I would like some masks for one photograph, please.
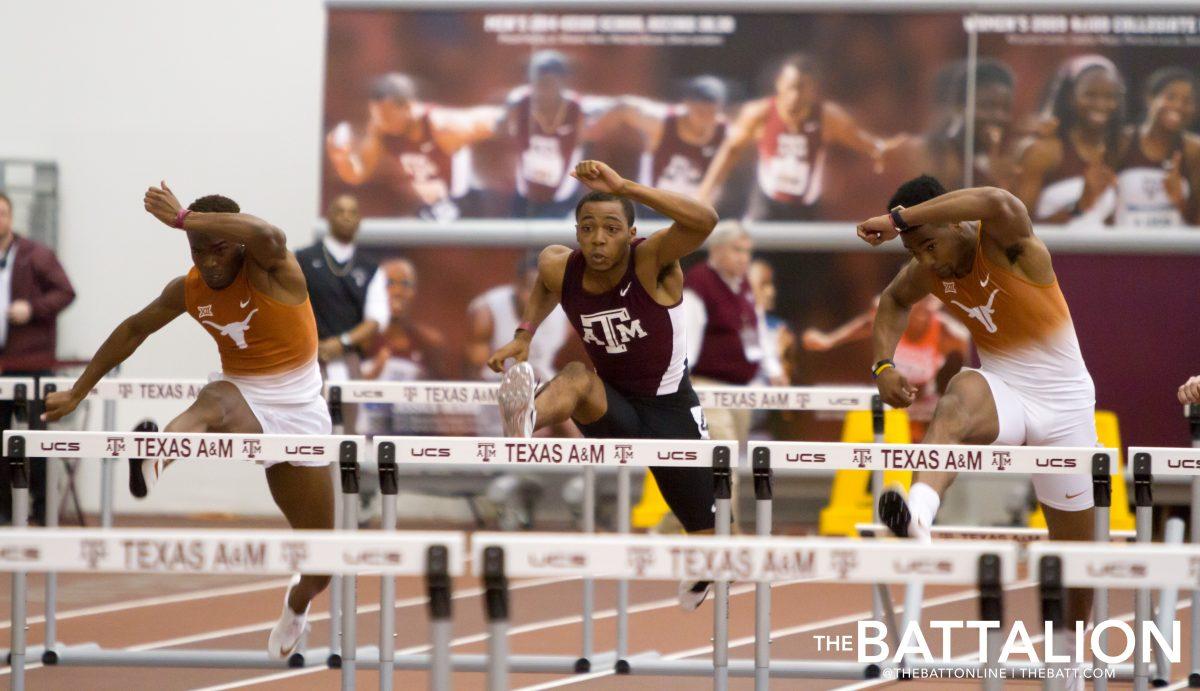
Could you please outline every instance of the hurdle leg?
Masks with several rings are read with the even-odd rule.
[[[1200,593],[1200,589],[1193,589],[1191,593],[1191,608],[1190,627],[1191,643],[1190,658],[1192,670],[1188,678],[1188,687],[1193,688],[1200,688],[1200,636]],[[1194,545],[1200,545],[1200,475],[1191,479],[1190,530],[1190,542]],[[1200,446],[1200,441],[1194,441],[1192,446]]]
[[[1134,475],[1136,539],[1138,543],[1150,543],[1152,538],[1152,501],[1150,460],[1142,454],[1136,454],[1134,461]],[[1135,618],[1134,687],[1135,691],[1146,691],[1149,687],[1149,665],[1141,654],[1144,645],[1143,634],[1144,623],[1150,619],[1151,606],[1149,589],[1141,588],[1136,591],[1135,602]]]
[[[498,547],[489,547],[484,550],[482,567],[484,580],[486,617],[488,621],[487,684],[488,691],[508,691],[508,655],[507,642],[509,613],[508,609],[509,599],[508,586],[504,569],[504,551]]]
[[[755,587],[755,691],[768,691],[770,672],[770,616],[771,596],[770,583],[758,582]],[[752,461],[756,507],[755,527],[757,536],[764,537],[770,536],[772,528],[772,515],[773,485],[770,464],[769,449],[758,448]]]
[[[448,570],[448,552],[444,546],[435,545],[430,547],[427,553],[426,573],[431,629],[430,690],[435,691],[450,691],[452,667],[450,653],[452,632],[451,623],[451,581]],[[388,670],[390,675],[392,665],[388,664]],[[390,677],[387,686],[391,688]],[[394,646],[389,642],[389,648]],[[381,690],[383,685],[381,678]]]
[[[713,648],[714,690],[719,691],[727,691],[729,678],[728,657],[728,634],[729,604],[728,600],[729,580],[716,580],[714,586],[714,625]],[[729,453],[722,447],[714,450],[713,471],[715,490],[715,535],[727,537],[730,533],[732,482]]]
[[[1157,614],[1155,618],[1158,628],[1166,638],[1168,644],[1174,647],[1173,630],[1171,624],[1174,620],[1178,598],[1178,588],[1166,587],[1159,591]],[[1167,686],[1171,679],[1171,662],[1167,655],[1167,651],[1160,645],[1155,645],[1155,668],[1153,684],[1156,687]],[[1172,518],[1167,521],[1163,543],[1178,545],[1183,544],[1184,524],[1181,518]]]
[[[10,688],[14,691],[23,691],[25,687],[26,627],[27,610],[26,594],[26,573],[22,571],[13,571],[11,583],[11,624],[10,657],[11,675]],[[18,437],[11,440],[9,458],[12,488],[12,528],[23,528],[28,526],[29,501],[29,465],[25,455],[24,440]]]
[[[343,596],[342,579],[341,574],[332,574],[329,588],[330,598],[330,617],[329,621],[330,633],[328,664],[332,669],[340,666],[341,656],[341,605]],[[334,503],[334,518],[333,525],[335,530],[345,529],[345,521],[342,501],[338,501],[338,496],[342,490],[341,471],[335,464],[331,464],[330,471],[333,476],[333,486],[335,494]]]
[[[352,574],[345,574],[342,579],[342,613],[341,676],[343,691],[354,691],[355,685],[357,644],[356,637],[356,577]],[[352,454],[346,454],[344,448],[340,464],[343,506],[341,530],[349,532],[356,531],[357,525],[358,491],[358,472],[357,445],[351,444],[354,450]]]
[[[576,664],[576,673],[585,673],[590,671],[592,657],[594,653],[594,623],[593,618],[595,585],[592,578],[586,576],[582,582],[582,597],[581,632],[582,645],[581,657]],[[588,467],[583,469],[583,489],[582,528],[584,533],[591,534],[595,533],[596,490],[596,477],[594,468]]]
[[[629,585],[627,580],[621,579],[617,583],[616,642],[615,667],[617,674],[629,674],[630,666],[626,659],[628,652],[628,605]],[[618,534],[630,534],[630,470],[628,466],[621,465],[617,473],[617,500]]]
[[[1109,506],[1098,506],[1095,510],[1094,518],[1095,522],[1095,540],[1106,545],[1110,539],[1110,529]],[[1108,590],[1104,588],[1095,588],[1094,592],[1093,609],[1093,620],[1098,623],[1107,620],[1109,616],[1109,605]],[[1096,691],[1107,691],[1108,676],[1104,673],[1108,666],[1107,662],[1099,658],[1093,658],[1093,666],[1098,672],[1093,678],[1093,685]],[[1104,630],[1099,633],[1098,644],[1101,650],[1107,650],[1108,631]]]
[[[44,661],[50,663],[54,661],[56,641],[56,617],[57,573],[48,571],[45,575],[44,633]],[[60,498],[58,488],[60,464],[64,462],[57,458],[46,458],[46,490],[45,503],[46,507],[45,528],[50,529],[57,528]]]
[[[101,528],[113,528],[113,500],[115,488],[116,459],[107,458],[102,460],[101,466],[100,500]],[[116,401],[107,399],[104,403],[103,421],[105,430],[116,430]]]
[[[379,682],[380,691],[391,691],[393,684],[395,653],[395,576],[386,573],[381,578],[379,652],[380,657]],[[396,531],[396,498],[398,487],[394,445],[381,445],[378,452],[379,479],[382,498],[382,530],[388,534]],[[436,667],[431,667],[430,688],[442,691],[448,690],[448,677],[440,679]],[[432,579],[429,586],[431,615],[435,613]],[[436,617],[430,616],[434,634],[438,632]],[[435,654],[437,651],[437,640],[435,635]],[[431,567],[427,565],[427,572],[432,573]],[[441,556],[444,565],[444,547]],[[438,686],[439,682],[447,686]],[[429,562],[434,560],[430,555]],[[447,598],[446,607],[450,604]]]
[[[987,622],[994,621],[1003,626],[1003,591],[1000,574],[1000,562],[996,555],[988,555],[980,556],[979,566],[980,620]],[[986,656],[983,667],[980,671],[983,675],[982,688],[986,691],[995,691],[1003,687],[1004,679],[999,673],[1001,668],[999,657],[1002,651],[1003,639],[1001,628],[988,628]]]

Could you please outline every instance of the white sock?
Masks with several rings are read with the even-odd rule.
[[[908,505],[915,521],[921,525],[929,527],[933,525],[934,518],[940,506],[940,498],[936,491],[927,484],[919,482],[912,484],[908,492]]]

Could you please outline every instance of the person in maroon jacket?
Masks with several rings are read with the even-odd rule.
[[[74,301],[75,293],[53,250],[37,241],[17,235],[13,230],[11,199],[0,191],[0,313],[0,373],[11,376],[49,375],[56,361],[56,324],[58,314]],[[31,487],[33,520],[44,523],[45,471],[44,461],[32,463]],[[0,401],[0,426],[8,430],[12,424],[13,405],[11,401]],[[11,495],[0,491],[0,519],[6,522],[11,519]],[[0,464],[0,486],[7,486],[9,472],[6,464]]]

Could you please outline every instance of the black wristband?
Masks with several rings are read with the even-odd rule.
[[[905,222],[900,213],[903,207],[898,206],[890,210],[889,214],[893,225],[898,232],[904,232],[910,230],[910,226]]]

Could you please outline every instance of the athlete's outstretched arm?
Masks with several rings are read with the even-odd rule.
[[[593,190],[606,192],[628,198],[647,206],[673,221],[671,226],[650,236],[644,243],[645,250],[653,253],[659,266],[666,266],[698,249],[705,241],[719,220],[715,211],[710,205],[684,195],[646,186],[623,178],[607,165],[598,161],[581,161],[570,174]]]
[[[1008,191],[992,187],[980,187],[952,191],[901,211],[902,220],[911,227],[927,224],[943,224],[976,221],[982,221],[983,232],[1003,246],[1009,246],[1033,236],[1031,221],[1023,203]],[[873,246],[898,236],[890,215],[886,214],[869,219],[858,226],[858,235]]]
[[[523,323],[528,323],[529,329],[519,328],[511,341],[491,355],[487,362],[488,367],[497,373],[503,371],[504,364],[510,357],[519,362],[527,360],[531,341],[538,327],[561,301],[562,283],[567,261],[571,251],[568,247],[560,245],[552,245],[543,250],[538,259],[538,279],[535,283],[522,317]]]
[[[771,101],[767,98],[744,105],[735,120],[728,129],[726,137],[711,161],[698,190],[697,195],[701,201],[712,204],[715,200],[718,191],[747,147],[752,144],[769,112]]]
[[[875,165],[875,173],[883,172],[883,158],[887,152],[905,141],[905,137],[897,137],[887,141],[870,133],[857,124],[854,118],[841,107],[832,103],[825,103],[822,116],[826,136],[829,140],[858,153],[871,158]]]
[[[72,412],[103,376],[130,357],[147,337],[165,326],[186,310],[184,280],[181,276],[171,281],[154,301],[122,322],[103,343],[75,383],[69,390],[53,392],[46,397],[42,420],[55,421]]]
[[[872,330],[872,340],[875,363],[893,358],[898,344],[906,328],[911,307],[930,293],[927,279],[922,276],[918,263],[914,260],[906,264],[881,294]],[[875,382],[885,403],[894,407],[906,407],[914,401],[918,392],[893,366],[880,373]]]
[[[434,109],[429,113],[434,130],[433,136],[439,147],[448,153],[454,153],[463,148],[493,137],[504,119],[504,110],[496,106],[479,106],[479,107],[460,109]]]
[[[266,271],[272,272],[286,263],[289,255],[286,245],[286,236],[282,231],[271,224],[253,215],[241,213],[213,213],[189,212],[181,229],[204,233],[244,245],[249,256]],[[149,187],[144,199],[144,208],[167,226],[175,227],[182,205],[164,181],[161,187]]]

